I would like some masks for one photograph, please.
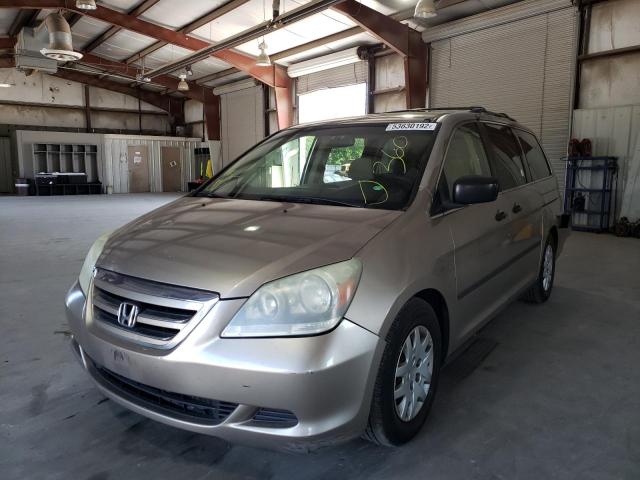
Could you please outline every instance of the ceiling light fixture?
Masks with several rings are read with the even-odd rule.
[[[266,51],[267,47],[266,43],[263,40],[259,45],[260,53],[256,59],[256,66],[265,67],[271,66],[272,64],[269,56]]]
[[[186,81],[186,74],[183,73],[179,75],[180,81],[178,84],[177,89],[179,91],[189,91],[189,86],[187,82]]]
[[[9,88],[13,86],[12,84],[5,82],[0,82],[0,88]]]
[[[191,65],[187,65],[185,68],[185,73],[186,71],[187,76],[193,76],[193,71]]]
[[[435,17],[437,14],[434,0],[418,0],[415,9],[414,13],[414,17],[423,19]]]
[[[41,54],[48,58],[63,62],[80,60],[83,56],[82,54],[73,50],[71,30],[69,25],[64,17],[60,13],[56,12],[48,15],[43,22],[47,29],[49,37],[49,46],[40,50]]]
[[[96,4],[94,0],[76,0],[76,8],[84,10],[96,10],[97,8]]]

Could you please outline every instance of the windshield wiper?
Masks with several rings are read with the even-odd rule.
[[[238,181],[239,177],[238,175],[234,175],[227,178],[217,180],[195,195],[198,196],[206,196],[212,198],[233,198],[229,196],[222,196],[213,192],[206,191],[208,188],[212,188],[209,186],[212,185],[217,189],[233,180]]]
[[[363,208],[365,206],[342,201],[319,197],[305,197],[278,195],[262,195],[257,198],[257,200],[264,201],[270,201],[287,202],[296,203],[319,204],[335,205],[359,208]]]

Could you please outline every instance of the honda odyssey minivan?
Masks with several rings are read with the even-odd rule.
[[[295,126],[270,136],[226,167],[199,189],[98,239],[89,251],[78,280],[67,295],[66,306],[76,354],[103,394],[129,409],[169,425],[238,442],[305,450],[362,435],[382,445],[401,445],[416,435],[430,412],[443,363],[484,324],[517,297],[539,304],[551,295],[556,262],[566,236],[556,179],[535,134],[507,116],[476,107],[458,110],[415,110]]]

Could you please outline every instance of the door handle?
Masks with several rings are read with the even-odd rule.
[[[514,213],[520,213],[518,212],[522,211],[522,207],[519,204],[515,203],[513,206],[512,211]]]
[[[500,221],[504,220],[507,216],[507,215],[504,211],[498,210],[496,214],[495,215],[495,219],[496,221]]]

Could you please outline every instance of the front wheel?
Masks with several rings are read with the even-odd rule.
[[[387,336],[387,344],[384,351],[375,385],[368,426],[364,436],[368,440],[381,445],[392,446],[403,444],[410,440],[419,432],[427,417],[433,401],[438,381],[441,362],[441,334],[436,314],[428,303],[420,299],[413,298],[400,311]]]
[[[545,303],[551,295],[555,273],[555,244],[553,237],[549,237],[545,245],[538,277],[535,282],[523,295],[522,299],[529,303]]]

